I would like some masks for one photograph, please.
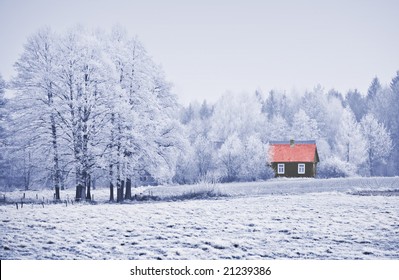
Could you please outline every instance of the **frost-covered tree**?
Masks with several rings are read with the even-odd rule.
[[[388,124],[384,122],[387,128],[390,130],[392,138],[395,142],[392,153],[391,158],[391,164],[393,167],[395,175],[399,175],[399,145],[397,140],[399,139],[399,109],[398,111],[399,105],[399,70],[396,74],[392,80],[390,84],[390,89],[392,93],[392,97],[390,106],[388,110],[391,115],[391,120]]]
[[[325,110],[324,111],[327,101],[327,96],[324,91],[324,87],[323,89],[320,85],[315,86],[312,91],[309,91],[305,92],[305,93],[301,99],[300,104],[301,108],[306,112],[308,116],[314,119],[321,120],[323,119],[322,116],[323,115]]]
[[[238,179],[241,171],[243,151],[244,149],[243,145],[237,134],[231,134],[226,140],[224,144],[223,144],[218,152],[219,164],[220,172],[224,178],[225,181],[230,182]]]
[[[290,103],[288,98],[284,92],[279,92],[275,90],[271,90],[273,91],[270,91],[268,96],[266,100],[262,104],[262,111],[267,117],[270,120],[277,116],[281,116],[287,119],[288,119],[292,117],[291,112]]]
[[[392,103],[393,103],[395,98],[393,93],[391,89],[387,87],[384,87],[379,90],[373,98],[368,100],[368,109],[367,113],[373,114],[379,121],[383,123],[387,126],[390,126],[394,121],[392,114],[394,111],[392,107]]]
[[[57,114],[58,102],[57,97],[59,90],[56,74],[59,66],[59,54],[57,51],[57,44],[56,37],[50,29],[45,28],[30,37],[25,45],[23,53],[19,59],[15,64],[17,75],[12,83],[17,92],[18,105],[14,108],[18,111],[15,115],[16,124],[19,128],[17,132],[24,133],[26,143],[19,143],[29,149],[33,149],[49,159],[44,161],[50,164],[45,167],[49,169],[55,191],[55,198],[60,199],[61,172],[60,167],[60,136],[59,127],[57,123]],[[42,165],[42,162],[37,162],[38,165]]]
[[[268,96],[262,107],[262,112],[266,114],[269,120],[278,115],[280,115],[280,110],[277,97],[275,96],[277,95],[275,91],[273,90],[271,91],[270,91]]]
[[[284,140],[292,138],[291,133],[291,129],[289,125],[285,119],[282,116],[278,115],[274,117],[269,121],[264,123],[262,127],[263,129],[261,133],[262,135],[262,141],[265,143],[272,141]]]
[[[186,145],[183,151],[179,153],[176,165],[175,175],[173,179],[175,183],[182,184],[192,184],[198,180],[199,178],[197,165],[194,163],[197,158],[197,154],[195,152],[194,147],[190,143],[186,142]]]
[[[267,165],[268,161],[268,145],[263,144],[260,138],[256,135],[251,135],[244,141],[242,153],[242,163],[240,169],[240,178],[249,181],[253,181],[259,179],[265,179],[270,177],[269,169]]]
[[[112,77],[113,71],[108,59],[104,56],[101,40],[98,35],[80,27],[75,27],[61,37],[59,47],[61,63],[58,74],[62,102],[59,108],[60,113],[58,115],[61,120],[61,125],[71,155],[70,166],[75,177],[76,191],[76,200],[91,199],[91,176],[98,164],[98,160],[102,155],[105,149],[104,134],[109,119],[108,104],[115,100],[114,95],[115,91]]]
[[[348,163],[351,170],[356,173],[358,172],[362,164],[366,161],[367,157],[366,151],[367,145],[362,132],[360,126],[356,121],[353,112],[348,108],[343,111],[343,113],[341,117],[340,126],[335,138],[335,150],[338,157],[344,162]]]
[[[380,123],[384,125],[391,135],[392,139],[398,139],[399,135],[398,126],[399,128],[399,113],[398,109],[399,99],[399,92],[395,93],[395,87],[391,87],[394,83],[394,79],[390,87],[383,87],[379,89],[373,97],[373,98],[368,100],[368,113],[372,114],[376,119]],[[395,174],[399,174],[397,171],[398,158],[399,152],[395,144],[390,158],[386,167],[388,174],[394,175]]]
[[[171,93],[171,86],[166,80],[162,71],[152,60],[140,42],[136,39],[128,38],[125,31],[120,28],[114,28],[107,43],[107,55],[111,58],[116,75],[116,85],[115,98],[116,102],[112,102],[109,111],[111,117],[108,138],[110,142],[107,156],[110,178],[110,191],[115,183],[117,187],[117,202],[130,197],[131,177],[135,181],[139,176],[140,172],[147,172],[159,182],[169,182],[174,175],[178,155],[185,145],[182,135],[183,131],[177,120],[178,105],[175,95]],[[126,195],[122,194],[126,183]]]
[[[345,101],[349,106],[355,115],[357,121],[359,122],[364,115],[366,114],[367,108],[367,103],[365,99],[361,94],[359,91],[355,90],[353,91],[349,91],[345,97]]]
[[[345,104],[344,98],[342,94],[343,93],[341,93],[334,89],[330,89],[332,90],[329,90],[327,95],[327,99],[329,103],[333,100],[336,99],[340,101],[342,106],[343,105]]]
[[[208,101],[204,100],[199,111],[200,118],[203,120],[208,119],[212,116],[213,112],[213,106],[211,106],[206,102]]]
[[[5,82],[0,73],[0,178],[5,178],[6,176],[6,161],[5,157],[6,151],[6,134],[5,130],[6,120],[6,110],[5,105],[6,107],[5,90],[5,86],[6,88]]]
[[[211,128],[209,137],[214,141],[223,143],[231,135],[235,134],[242,140],[249,135],[258,132],[263,129],[261,123],[263,116],[261,112],[261,106],[256,95],[254,94],[233,94],[229,93],[222,96],[215,105],[213,114],[210,122]]]
[[[360,123],[361,125],[362,131],[366,141],[367,160],[368,170],[368,174],[372,176],[375,175],[375,167],[378,162],[382,162],[386,160],[390,154],[392,149],[392,141],[388,132],[384,126],[376,120],[376,118],[372,114],[368,114],[363,117]]]
[[[194,149],[195,153],[196,156],[194,161],[198,172],[198,177],[203,177],[207,175],[208,173],[214,169],[215,161],[216,161],[215,154],[215,149],[214,147],[215,143],[213,143],[208,139],[203,136],[200,135],[193,144]]]
[[[376,76],[372,81],[369,87],[367,94],[367,100],[371,100],[374,99],[374,98],[382,88],[381,84],[378,78]]]
[[[317,121],[313,119],[311,119],[301,108],[294,116],[292,126],[291,134],[294,139],[303,140],[307,140],[311,139],[315,140],[319,138],[320,136],[320,132],[317,125]]]
[[[181,122],[185,125],[186,125],[191,122],[194,118],[194,111],[192,107],[192,105],[190,102],[189,107],[185,108],[182,109],[181,116]]]

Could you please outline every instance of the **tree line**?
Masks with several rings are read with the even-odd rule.
[[[259,90],[240,94],[226,93],[213,104],[193,102],[187,106],[180,106],[161,68],[154,62],[138,39],[129,37],[123,28],[115,27],[109,32],[88,30],[82,27],[76,27],[63,34],[57,34],[49,28],[43,28],[28,38],[21,55],[15,64],[16,75],[7,83],[0,77],[0,184],[11,187],[23,187],[27,189],[33,185],[54,188],[56,199],[60,199],[60,190],[66,187],[76,187],[76,200],[91,200],[91,190],[97,185],[109,185],[110,200],[120,201],[131,198],[131,186],[142,184],[143,178],[150,178],[156,183],[194,183],[204,179],[227,182],[271,179],[273,173],[268,164],[268,142],[274,140],[316,140],[321,162],[318,171],[319,177],[399,175],[399,71],[388,85],[382,85],[377,77],[373,79],[366,94],[353,90],[343,94],[333,89],[327,91],[319,85],[303,93],[288,93],[276,90],[265,93]],[[6,99],[3,94],[6,88],[14,93],[12,98]]]
[[[274,175],[267,165],[268,142],[279,140],[316,140],[320,161],[318,168],[318,176],[322,178],[356,176],[390,176],[399,175],[399,146],[397,140],[399,136],[399,71],[389,85],[383,87],[377,77],[373,79],[366,95],[352,89],[345,95],[333,89],[327,91],[319,85],[311,91],[290,93],[275,90],[265,93],[259,90],[254,93],[235,94],[231,93],[224,94],[215,104],[210,105],[205,101],[201,104],[197,102],[192,103],[183,110],[181,119],[190,142],[189,149],[179,160],[175,179],[182,183],[194,182],[199,177],[210,174],[224,181],[267,179]]]

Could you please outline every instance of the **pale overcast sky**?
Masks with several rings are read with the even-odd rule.
[[[272,89],[291,90],[312,89],[318,82],[326,89],[335,88],[344,94],[350,89],[358,88],[364,94],[374,76],[378,76],[383,84],[388,84],[399,68],[399,0],[343,0],[321,1],[312,0],[282,1],[253,0],[233,1],[204,0],[200,1],[158,0],[137,1],[121,0],[62,0],[58,1],[42,0],[0,0],[0,72],[5,80],[13,76],[13,64],[17,59],[28,36],[32,34],[45,25],[52,27],[53,31],[62,32],[77,24],[109,30],[116,24],[124,26],[132,36],[137,35],[155,61],[162,65],[167,77],[174,85],[174,90],[182,103],[186,104],[190,101],[207,99],[213,101],[227,91],[239,92],[244,91],[251,92],[257,89],[267,92]]]

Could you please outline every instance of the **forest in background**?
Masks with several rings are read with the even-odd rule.
[[[119,201],[130,198],[132,186],[156,183],[161,184],[191,184],[202,180],[226,182],[264,180],[273,177],[267,158],[268,142],[274,140],[316,140],[320,160],[318,176],[324,178],[358,176],[399,176],[399,70],[388,85],[382,85],[377,77],[372,80],[367,94],[352,90],[346,93],[325,89],[319,85],[309,91],[292,93],[276,90],[268,92],[226,93],[213,104],[205,101],[184,106],[180,105],[162,70],[152,59],[138,39],[129,37],[123,28],[115,27],[110,32],[92,31],[77,26],[64,34],[58,34],[46,27],[28,38],[22,54],[15,64],[16,76],[9,81],[0,80],[0,186],[7,189],[18,188],[54,188],[56,200],[63,188],[76,187],[76,200],[91,199],[90,189],[98,186],[110,188],[110,199]],[[16,94],[8,100],[4,97],[5,90],[11,90]]]

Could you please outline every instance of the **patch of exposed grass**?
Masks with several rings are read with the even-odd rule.
[[[218,186],[215,182],[202,181],[195,185],[188,191],[183,193],[183,194],[171,196],[165,199],[172,200],[191,200],[212,199],[216,199],[220,197],[228,197],[228,195],[220,190]]]

